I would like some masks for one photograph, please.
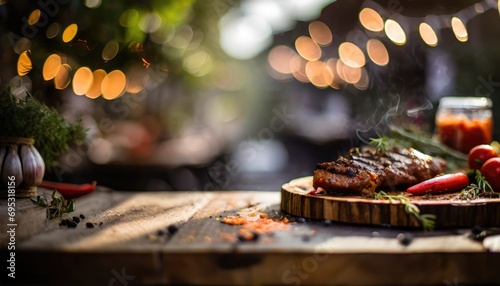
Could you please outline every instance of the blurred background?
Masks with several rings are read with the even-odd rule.
[[[485,96],[493,100],[494,125],[499,127],[500,49],[500,31],[499,2],[494,0],[422,1],[400,0],[378,1],[316,0],[152,0],[142,1],[120,0],[54,0],[26,1],[0,0],[0,41],[1,83],[10,87],[13,94],[31,93],[48,105],[57,108],[68,121],[82,120],[88,131],[85,144],[73,147],[61,157],[59,165],[48,171],[45,179],[78,183],[95,180],[101,185],[120,190],[141,191],[172,190],[279,190],[282,184],[294,178],[311,175],[317,162],[332,160],[377,134],[389,114],[399,122],[414,123],[432,135],[437,104],[442,96]],[[500,129],[495,127],[492,138],[500,139]]]

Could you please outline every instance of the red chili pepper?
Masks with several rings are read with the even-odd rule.
[[[449,192],[458,190],[466,187],[470,184],[468,176],[464,173],[455,173],[441,176],[430,179],[417,184],[407,189],[407,192],[411,193],[415,195],[421,195],[430,193],[434,193]]]
[[[42,181],[42,183],[38,186],[49,189],[54,189],[62,195],[66,199],[71,199],[76,198],[92,192],[95,188],[98,182],[94,181],[92,183],[82,184],[73,184],[56,182],[46,181]]]

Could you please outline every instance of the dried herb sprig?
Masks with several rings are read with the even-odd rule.
[[[480,171],[481,170],[476,170],[475,175],[475,179],[476,183],[470,184],[469,186],[462,190],[459,196],[462,199],[470,200],[478,198],[480,194],[493,194],[494,192],[491,186],[487,181]]]
[[[58,193],[54,190],[51,196],[52,201],[48,202],[46,198],[42,196],[38,195],[36,199],[31,198],[31,201],[36,205],[46,208],[46,217],[49,219],[53,219],[59,217],[66,213],[70,213],[75,211],[75,203],[74,199],[66,200],[62,195]]]
[[[402,195],[390,195],[383,191],[380,191],[374,194],[375,199],[387,199],[392,203],[396,202],[400,202],[404,207],[407,214],[412,215],[421,222],[424,231],[431,231],[435,229],[435,224],[436,216],[431,214],[421,214],[419,208],[415,204],[411,203],[409,198]]]

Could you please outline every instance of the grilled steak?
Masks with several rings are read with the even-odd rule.
[[[374,193],[377,188],[383,187],[406,186],[418,183],[425,180],[432,178],[446,170],[447,166],[446,161],[440,158],[434,158],[411,148],[408,149],[397,147],[385,152],[378,152],[375,147],[367,146],[359,148],[352,148],[346,156],[339,157],[336,161],[320,163],[316,166],[313,179],[313,187],[317,189],[321,188],[329,193],[338,194],[357,194],[370,195]]]

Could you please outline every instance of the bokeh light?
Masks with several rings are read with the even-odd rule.
[[[149,77],[147,70],[142,66],[138,64],[134,64],[127,68],[126,72],[125,72],[128,83],[127,87],[126,92],[134,94],[141,92],[144,88],[147,81]]]
[[[36,9],[32,11],[28,17],[28,24],[30,25],[34,25],[39,21],[41,14],[41,13],[40,9]]]
[[[433,47],[437,46],[438,42],[438,38],[436,33],[430,25],[424,22],[419,25],[419,32],[422,39],[427,45]]]
[[[346,65],[341,61],[337,61],[337,72],[342,79],[347,83],[353,84],[358,82],[360,80],[361,76],[361,68],[357,67],[351,67],[347,65]]]
[[[95,9],[96,8],[100,7],[101,3],[102,5],[102,0],[84,0],[84,3],[86,7]]]
[[[60,28],[59,24],[56,22],[55,22],[50,25],[49,26],[46,31],[46,37],[50,39],[54,38],[59,34]]]
[[[59,68],[57,73],[54,79],[54,84],[55,88],[59,90],[63,90],[67,88],[69,85],[71,81],[71,73],[72,69],[70,65],[66,63],[63,63]]]
[[[382,18],[378,12],[370,8],[365,8],[360,11],[359,16],[360,23],[368,30],[375,32],[379,32],[383,30],[384,28],[384,23]]]
[[[339,89],[343,86],[341,85],[342,81],[339,76],[336,69],[338,59],[336,58],[329,58],[326,63],[324,77],[325,75],[325,80],[328,82],[329,86],[335,89]]]
[[[220,20],[220,32],[219,43],[224,52],[236,59],[250,59],[256,56],[272,44],[272,33],[273,31],[269,23],[264,19],[255,15],[242,15],[229,12],[225,14]]]
[[[127,80],[125,75],[122,71],[118,70],[114,70],[105,76],[101,84],[102,97],[108,100],[112,100],[117,98],[125,92],[127,84]]]
[[[125,11],[120,15],[119,22],[121,26],[130,28],[131,27],[137,26],[139,22],[139,14],[137,10],[135,9],[129,9]]]
[[[305,69],[306,63],[306,62],[308,62],[298,55],[294,56],[293,56],[290,62],[290,69],[294,78],[301,82],[305,83],[309,83],[308,77],[307,77]]]
[[[451,19],[451,23],[452,29],[457,39],[461,42],[466,42],[468,39],[468,33],[465,25],[462,21],[462,20],[457,17],[454,17]]]
[[[386,48],[382,42],[376,39],[370,39],[367,43],[367,53],[370,59],[376,64],[380,66],[386,66],[389,62],[389,56],[388,52]]]
[[[73,77],[73,80],[72,84],[74,93],[78,95],[84,95],[89,90],[93,83],[93,72],[87,67],[80,67],[75,73]]]
[[[117,54],[119,50],[119,44],[117,40],[112,40],[108,42],[103,49],[102,53],[102,57],[104,61],[108,61],[114,58]]]
[[[31,40],[25,37],[20,37],[16,42],[14,46],[14,49],[15,53],[20,54],[25,51],[29,50],[31,47]]]
[[[78,25],[74,23],[72,25],[71,23],[68,27],[67,26],[63,32],[62,37],[63,42],[67,43],[73,40],[76,35],[78,31]]]
[[[305,72],[307,77],[312,84],[319,88],[324,88],[329,86],[329,84],[326,80],[324,76],[324,71],[326,67],[325,63],[321,61],[313,61],[311,62],[307,62],[305,68]]]
[[[186,57],[183,63],[183,68],[189,73],[195,76],[200,77],[204,76],[211,71],[213,66],[212,62],[212,58],[210,54],[204,50],[200,50]]]
[[[392,19],[388,19],[385,23],[385,32],[387,36],[391,41],[397,45],[404,45],[406,42],[406,36],[405,32],[399,23]]]
[[[142,16],[139,22],[139,27],[143,32],[148,33],[153,33],[157,31],[161,26],[162,24],[162,20],[158,13],[147,13]]]
[[[282,45],[278,45],[271,49],[268,56],[268,62],[271,67],[278,72],[282,74],[291,74],[291,69],[290,64],[292,57],[298,55],[290,47]]]
[[[322,54],[321,48],[309,37],[305,36],[301,36],[296,39],[295,44],[296,49],[300,56],[309,61],[314,61],[320,59]]]
[[[25,50],[27,51],[22,52],[19,56],[17,64],[17,71],[19,76],[23,76],[29,73],[32,69],[32,62],[30,56],[30,50]]]
[[[313,41],[317,43],[318,45],[322,46],[326,46],[332,43],[332,33],[329,27],[324,23],[320,21],[314,21],[309,24],[309,33]]]
[[[339,56],[343,63],[351,67],[356,68],[362,67],[365,65],[366,61],[365,55],[361,49],[353,43],[349,42],[342,42],[344,43],[340,44],[338,50]]]
[[[44,63],[42,72],[44,80],[48,81],[56,77],[57,74],[62,63],[61,58],[58,54],[51,54],[45,61]]]
[[[361,76],[358,82],[354,84],[355,87],[360,90],[364,90],[368,89],[370,81],[369,78],[368,74],[365,68],[361,68]]]
[[[104,70],[100,69],[98,69],[93,72],[93,82],[91,86],[85,94],[88,98],[94,99],[99,97],[102,93],[101,88],[102,81],[105,77],[107,74]]]

